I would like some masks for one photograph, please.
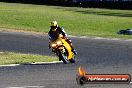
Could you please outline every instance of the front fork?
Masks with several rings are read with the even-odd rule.
[[[63,54],[64,53],[66,52],[64,48],[65,47],[60,47],[56,50],[55,51],[56,54],[59,58],[60,50]]]
[[[53,52],[59,57],[59,61],[61,61],[61,57],[60,59],[61,55],[60,57],[60,50],[62,53],[66,53],[65,48],[64,47],[60,47],[56,49],[52,49],[52,53]]]

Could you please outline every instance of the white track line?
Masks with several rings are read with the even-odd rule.
[[[3,54],[5,52],[0,52],[0,54]]]
[[[5,87],[8,88],[44,88],[46,86],[24,86],[22,87]]]
[[[29,65],[42,64],[51,64],[64,63],[61,61],[54,61],[52,62],[39,62],[31,63],[19,64],[14,64],[4,65],[0,65],[0,67],[10,67],[22,65]]]
[[[117,40],[128,41],[132,41],[132,39],[123,40],[119,38],[108,38],[98,37],[94,37],[82,36],[75,36],[69,35],[69,37],[78,38],[87,39],[87,38],[91,39],[100,40],[114,40],[119,41]]]
[[[8,88],[26,88],[24,87],[5,87]]]
[[[7,67],[7,66],[11,67],[15,66],[19,66],[21,64],[10,64],[8,65],[0,65],[0,67]]]
[[[60,63],[64,63],[61,61],[55,61],[51,62],[42,62],[30,63],[33,64],[53,64]]]

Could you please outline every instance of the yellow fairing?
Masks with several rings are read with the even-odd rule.
[[[69,43],[66,42],[65,39],[62,39],[63,44],[64,42],[63,47],[64,45],[68,52],[68,59],[72,59],[73,55],[71,51],[71,47],[70,47]]]
[[[60,41],[61,41],[63,46],[67,49],[68,53],[68,60],[72,59],[73,55],[72,50],[71,52],[71,48],[69,44],[69,43],[66,42],[65,39],[64,39],[59,36],[57,40],[53,42],[51,40],[50,42],[50,46],[54,43]],[[58,48],[61,49],[63,49],[63,47]]]

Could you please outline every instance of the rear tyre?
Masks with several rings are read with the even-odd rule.
[[[77,84],[82,85],[84,85],[86,83],[87,79],[85,77],[81,76],[77,78],[76,77]]]
[[[73,52],[73,58],[69,60],[71,64],[72,63],[75,63],[75,56]]]
[[[71,62],[69,63],[75,63],[75,60],[73,59],[68,60]]]

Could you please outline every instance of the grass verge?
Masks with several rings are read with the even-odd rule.
[[[10,3],[4,3],[0,2],[0,27],[3,28],[8,28],[22,30],[31,31],[42,32],[46,32],[46,34],[49,30],[49,22],[53,19],[51,18],[56,18],[60,26],[63,26],[67,33],[71,35],[84,36],[97,36],[102,37],[117,38],[121,38],[128,39],[132,38],[132,36],[124,35],[119,35],[115,33],[121,29],[123,29],[132,28],[132,11],[130,10],[116,10],[106,9],[88,8],[68,7],[51,6],[41,5],[22,4]]]
[[[55,57],[47,56],[38,55],[24,54],[17,53],[11,52],[1,52],[0,55],[0,65],[11,64],[22,64],[26,63],[41,62],[48,62],[57,61],[59,60]]]

